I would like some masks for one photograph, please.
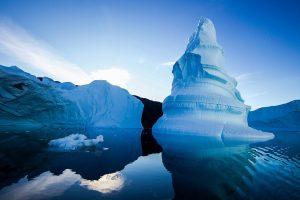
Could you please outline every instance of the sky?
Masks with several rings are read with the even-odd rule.
[[[130,93],[155,100],[162,101],[170,93],[172,78],[172,65],[184,53],[189,36],[193,33],[201,16],[210,18],[214,22],[217,33],[218,42],[224,49],[226,63],[224,67],[229,74],[237,79],[240,92],[246,103],[254,109],[261,107],[281,104],[300,98],[300,1],[281,0],[275,1],[243,1],[224,0],[196,1],[141,1],[87,0],[83,1],[53,0],[27,1],[19,0],[0,0],[0,65],[11,66],[16,65],[22,69],[36,76],[47,76],[60,81],[70,81],[76,84],[85,84],[96,79],[105,79],[112,83],[127,89]]]

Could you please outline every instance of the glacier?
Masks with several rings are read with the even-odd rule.
[[[226,73],[224,69],[224,51],[217,41],[216,32],[214,25],[210,19],[205,18],[201,18],[195,32],[190,38],[185,52],[173,66],[173,79],[171,93],[163,102],[163,115],[156,123],[153,128],[157,135],[159,133],[165,134],[176,133],[193,134],[222,137],[250,137],[264,140],[274,138],[273,134],[260,131],[248,127],[247,118],[250,108],[250,106],[245,105],[240,93],[237,89],[237,81]]]
[[[141,119],[143,108],[143,104],[126,90],[117,86],[112,85],[106,81],[102,80],[97,80],[85,85],[78,86],[68,82],[61,83],[46,77],[37,77],[23,71],[16,66],[8,67],[0,65],[0,124],[1,130],[31,130],[48,127],[59,126],[78,128],[98,127],[103,128],[142,128]]]
[[[250,112],[248,116],[248,122],[250,126],[260,130],[267,131],[282,132],[280,131],[289,132],[300,132],[300,100],[295,100],[290,102],[276,106],[264,107],[258,109]]]

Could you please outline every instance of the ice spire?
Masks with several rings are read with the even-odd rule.
[[[186,49],[185,53],[190,53],[197,54],[201,56],[201,63],[204,64],[218,67],[222,67],[224,63],[223,52],[223,51],[222,47],[218,44],[216,35],[216,31],[213,23],[210,19],[202,17],[201,17],[198,24],[197,28],[189,39],[189,42]]]
[[[186,50],[182,57],[174,64],[172,72],[174,76],[171,93],[163,102],[163,116],[155,123],[154,130],[160,131],[164,134],[168,131],[196,133],[195,134],[224,137],[249,137],[265,139],[273,138],[273,134],[260,132],[248,127],[247,118],[250,107],[244,104],[239,92],[236,88],[237,82],[223,70],[223,51],[217,42],[215,28],[211,20],[202,17],[200,20],[195,32],[191,36]]]
[[[195,31],[191,37],[189,38],[189,42],[187,46],[186,52],[191,52],[196,48],[198,48],[202,46],[219,46],[217,42],[216,35],[216,31],[213,23],[210,19],[202,17],[201,17],[199,21],[198,25]]]

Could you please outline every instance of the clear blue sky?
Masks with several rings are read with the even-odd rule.
[[[57,80],[78,82],[93,78],[104,78],[108,77],[109,81],[127,88],[131,93],[157,100],[163,100],[170,92],[172,76],[170,63],[175,61],[184,53],[188,38],[196,27],[198,19],[202,16],[210,18],[215,24],[219,44],[224,47],[226,62],[225,68],[229,74],[237,78],[239,84],[238,88],[247,104],[254,108],[284,103],[296,99],[300,99],[300,1],[228,1],[224,0],[196,1],[88,1],[40,0],[42,1],[0,0],[0,65],[17,65],[33,74],[49,76]]]

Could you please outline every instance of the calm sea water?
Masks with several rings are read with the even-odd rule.
[[[252,143],[245,141],[224,141],[220,139],[212,138],[184,136],[172,137],[153,137],[151,133],[138,130],[118,130],[114,129],[102,130],[90,130],[83,133],[94,139],[99,134],[104,135],[104,141],[101,147],[72,152],[62,152],[50,151],[47,145],[50,139],[62,137],[74,133],[82,133],[79,131],[64,129],[42,130],[37,132],[11,133],[0,133],[0,199],[10,200],[43,199],[90,199],[220,199],[300,199],[300,133],[277,133],[275,139],[266,142]]]

